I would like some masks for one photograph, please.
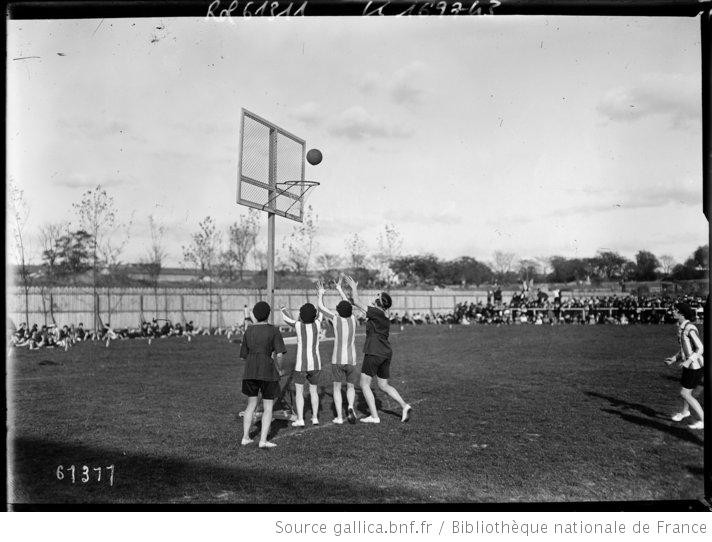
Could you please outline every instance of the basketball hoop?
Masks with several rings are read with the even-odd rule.
[[[303,202],[307,194],[310,189],[320,185],[320,183],[315,181],[301,180],[294,180],[281,182],[275,184],[275,193],[265,204],[262,208],[262,210],[266,210],[268,206],[280,196],[289,195],[290,198],[294,200],[287,208],[282,211],[286,214],[298,202]]]

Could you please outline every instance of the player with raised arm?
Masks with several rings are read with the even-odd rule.
[[[356,416],[354,408],[355,398],[355,386],[358,382],[358,372],[356,359],[355,338],[356,321],[351,304],[344,293],[341,286],[342,278],[340,277],[335,287],[343,299],[336,305],[336,314],[326,307],[323,300],[325,289],[321,281],[317,282],[318,306],[322,313],[331,319],[334,330],[334,347],[332,357],[333,398],[336,417],[332,422],[336,424],[343,424],[342,409],[342,384],[345,380],[347,386],[346,392],[347,400],[347,418],[350,424],[355,424]]]
[[[304,385],[308,381],[312,410],[312,425],[319,425],[318,414],[319,400],[317,383],[321,368],[321,361],[319,351],[319,342],[322,317],[312,303],[306,303],[300,309],[300,316],[297,321],[289,315],[285,307],[280,307],[285,323],[295,328],[297,336],[297,355],[294,373],[295,393],[295,400],[298,419],[292,422],[292,426],[298,427],[304,426]]]
[[[397,402],[402,408],[401,422],[408,422],[410,418],[412,407],[404,401],[396,389],[388,383],[392,353],[392,349],[389,340],[390,321],[387,312],[393,303],[388,293],[382,292],[375,301],[373,305],[366,306],[359,296],[357,289],[357,282],[349,276],[344,276],[345,280],[352,291],[353,306],[366,314],[366,340],[364,346],[364,359],[361,372],[360,385],[371,415],[359,421],[366,423],[380,423],[374,396],[371,387],[371,381],[375,376],[379,388]]]
[[[677,354],[665,359],[665,363],[670,366],[677,361],[683,368],[681,380],[681,389],[680,394],[683,400],[683,410],[671,416],[673,421],[680,421],[690,416],[690,406],[699,417],[698,421],[689,425],[690,429],[704,429],[704,413],[700,404],[692,394],[695,387],[700,384],[702,378],[704,361],[703,357],[704,349],[697,328],[692,322],[696,317],[695,311],[686,303],[677,303],[674,308],[673,313],[678,320],[677,338],[680,348]]]

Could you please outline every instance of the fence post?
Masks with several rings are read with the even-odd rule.
[[[52,321],[52,323],[56,325],[56,323],[54,315],[54,310],[53,312],[54,307],[53,294],[50,286],[50,314]]]
[[[46,327],[47,323],[47,313],[45,295],[44,290],[44,286],[41,290],[41,297],[42,299],[43,313],[44,324]]]
[[[164,297],[164,317],[167,321],[168,317],[168,299],[167,288],[164,287],[163,291]]]

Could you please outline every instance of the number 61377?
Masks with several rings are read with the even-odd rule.
[[[57,479],[61,481],[66,480],[73,484],[86,484],[91,482],[102,483],[107,483],[112,487],[114,482],[114,473],[115,469],[114,465],[93,467],[86,465],[76,465],[72,464],[67,466],[63,465],[59,465],[56,469],[55,474]]]

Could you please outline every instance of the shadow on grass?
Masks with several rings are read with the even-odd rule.
[[[655,418],[663,420],[667,420],[667,415],[645,405],[634,403],[620,399],[595,392],[590,391],[586,391],[585,394],[592,397],[602,398],[608,401],[611,406],[625,410],[634,410],[652,418]]]
[[[704,441],[692,433],[686,428],[670,425],[668,416],[667,415],[645,405],[634,403],[620,399],[595,392],[590,391],[586,391],[585,394],[591,397],[595,397],[604,399],[610,403],[613,408],[602,408],[601,410],[608,413],[617,415],[627,421],[638,425],[650,427],[672,435],[680,439],[702,446]],[[632,410],[639,412],[648,417],[645,418],[625,411]]]
[[[612,409],[608,409],[604,408],[603,411],[611,414],[615,414],[627,421],[639,425],[653,428],[662,432],[665,432],[682,440],[695,444],[699,446],[703,446],[703,440],[698,437],[686,428],[679,427],[670,425],[667,423],[660,422],[646,418]]]
[[[11,471],[15,495],[7,495],[14,504],[114,503],[130,504],[135,503],[221,504],[242,503],[247,505],[264,504],[303,505],[311,503],[366,503],[391,502],[412,503],[427,502],[427,495],[401,487],[381,487],[344,476],[340,478],[320,475],[318,469],[303,473],[288,469],[263,466],[259,458],[279,453],[279,448],[267,451],[254,447],[238,449],[231,452],[234,465],[212,464],[206,461],[155,455],[148,453],[126,453],[119,450],[87,445],[66,443],[38,438],[19,438],[14,441]],[[87,483],[81,483],[82,465],[89,465],[90,478]],[[114,484],[108,485],[108,465],[114,465]],[[72,484],[69,473],[69,465],[76,465],[76,480]],[[102,482],[97,481],[97,472],[92,469],[104,466]],[[63,465],[63,480],[56,476],[58,465]]]

